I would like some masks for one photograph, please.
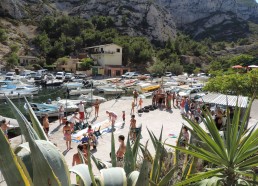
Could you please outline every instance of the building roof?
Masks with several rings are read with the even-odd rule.
[[[209,93],[198,99],[196,100],[206,103],[211,103],[219,105],[231,106],[235,107],[236,105],[240,107],[245,108],[248,106],[248,101],[249,103],[248,97],[241,96],[227,95],[216,93]]]
[[[110,45],[114,45],[118,46],[122,48],[121,46],[113,43],[110,44],[100,45],[89,47],[84,48],[87,49],[100,47],[109,46]]]

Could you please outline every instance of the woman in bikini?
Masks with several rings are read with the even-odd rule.
[[[68,121],[64,124],[66,125],[63,127],[63,132],[66,142],[67,150],[73,149],[71,147],[71,128]]]
[[[99,110],[99,106],[100,104],[98,99],[97,98],[94,104],[95,110],[95,117],[98,117]]]

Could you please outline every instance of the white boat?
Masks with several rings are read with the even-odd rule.
[[[57,106],[59,109],[61,105],[63,105],[65,110],[65,112],[75,112],[78,108],[78,106],[81,101],[82,100],[78,100],[64,99],[59,99],[61,100],[53,101],[52,100],[51,105],[56,106]],[[84,102],[83,100],[83,104],[86,104],[85,100]]]
[[[20,94],[38,94],[39,88],[37,87],[30,88],[26,87],[15,87],[17,88],[9,89],[0,89],[0,94],[11,94],[15,93]]]
[[[91,94],[86,94],[88,95],[83,95],[79,96],[79,98],[77,99],[85,101],[88,103],[92,103],[90,104],[94,103],[98,98],[98,100],[100,103],[107,101],[104,97],[96,96],[95,96]]]
[[[25,97],[23,96],[27,97],[31,97],[33,95],[29,93],[17,93],[11,92],[9,93],[0,93],[0,100],[3,99],[7,98],[6,97],[6,96],[10,99],[19,99]]]
[[[42,117],[46,115],[47,113],[48,115],[48,117],[57,117],[59,113],[58,109],[59,109],[58,107],[51,104],[47,104],[43,103],[42,104],[38,103],[30,103],[31,106],[36,116]],[[28,110],[26,103],[25,105],[24,103],[24,108],[27,112]]]
[[[63,86],[69,88],[67,89],[80,88],[84,87],[84,86],[83,82],[67,82],[69,83],[64,83]]]
[[[109,95],[113,95],[125,93],[125,90],[117,88],[103,88],[104,94]]]
[[[162,85],[164,86],[163,87],[177,86],[178,86],[181,84],[174,79],[170,79]]]
[[[78,89],[74,89],[70,90],[69,94],[73,96],[77,95],[86,94],[90,93],[94,91],[93,89],[88,89],[76,88]]]

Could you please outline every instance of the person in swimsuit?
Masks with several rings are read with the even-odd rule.
[[[59,124],[61,125],[63,123],[64,115],[64,107],[62,104],[59,109]]]
[[[142,108],[143,101],[141,97],[139,100],[139,106],[141,110]]]
[[[93,149],[96,149],[97,144],[97,140],[96,136],[92,133],[90,133],[89,136],[89,145],[93,147]]]
[[[77,117],[78,113],[76,112],[75,112],[72,117],[71,117],[69,121],[70,121],[71,132],[75,131],[74,130],[74,125],[76,124],[76,120],[77,121],[81,122],[81,119]]]
[[[134,114],[134,110],[135,104],[133,100],[131,107],[132,105],[131,110],[131,114]]]
[[[69,122],[68,120],[65,124],[65,126],[63,128],[63,132],[66,142],[67,150],[73,149],[71,147],[71,128],[69,124]]]
[[[131,116],[130,125],[130,135],[131,139],[135,141],[136,137],[136,124],[135,115],[133,115]]]
[[[79,116],[80,120],[84,121],[83,120],[85,119],[85,115],[84,112],[85,114],[84,105],[82,101],[81,100],[78,106],[79,112]]]
[[[95,132],[93,131],[95,130],[93,130],[91,125],[88,126],[87,134],[89,135]]]
[[[134,90],[133,92],[134,104],[138,105],[137,104],[138,94],[137,90]]]
[[[117,118],[117,116],[114,112],[108,111],[105,112],[109,115],[109,119],[111,122],[111,124],[113,127]]]
[[[48,114],[46,114],[43,119],[43,128],[47,136],[48,136],[49,130],[49,125]]]
[[[8,125],[10,125],[10,121],[7,123],[6,119],[3,119],[1,122],[1,127],[0,125],[1,129],[6,137],[7,139],[8,137],[8,127],[9,129]]]
[[[97,98],[94,104],[95,110],[95,117],[98,117],[99,110],[99,106],[100,104],[98,99]]]
[[[117,161],[120,162],[118,161],[123,161],[126,150],[126,146],[124,142],[125,138],[123,135],[121,135],[118,137],[118,142],[119,140],[120,144],[119,148],[116,153]]]
[[[83,143],[81,144],[85,143],[88,143],[89,142],[89,138],[87,134],[85,132],[83,135],[84,136],[80,141]]]

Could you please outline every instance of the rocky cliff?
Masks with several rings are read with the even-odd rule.
[[[108,15],[113,17],[118,29],[130,35],[146,35],[152,40],[158,40],[163,41],[170,37],[174,37],[178,28],[183,30],[196,38],[200,38],[207,37],[231,40],[239,36],[243,36],[249,31],[247,21],[258,22],[258,4],[253,0],[0,0],[0,15],[18,19],[32,19],[37,21],[43,16],[47,14],[63,14],[76,15],[87,18],[97,15]]]

